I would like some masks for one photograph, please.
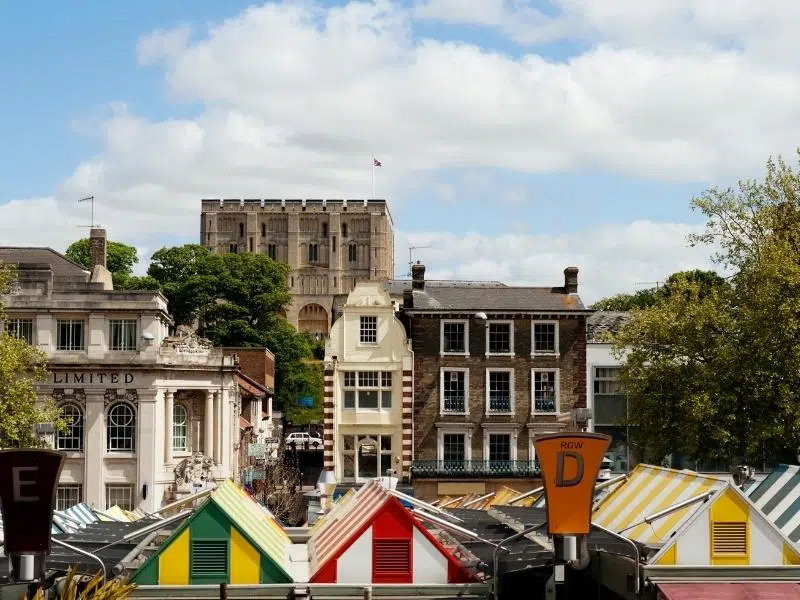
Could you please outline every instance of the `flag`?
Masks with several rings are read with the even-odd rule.
[[[381,167],[382,165],[382,163],[378,160],[374,158],[373,159],[373,163],[375,167]]]

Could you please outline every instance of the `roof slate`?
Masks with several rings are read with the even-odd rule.
[[[592,343],[605,343],[604,335],[608,334],[613,334],[620,330],[623,326],[629,322],[631,317],[629,312],[623,311],[597,311],[587,319],[587,342]]]
[[[54,276],[59,277],[84,278],[88,279],[90,272],[81,265],[74,262],[62,254],[48,247],[0,247],[0,262],[11,264],[49,264],[53,271]]]
[[[451,286],[437,286],[426,281],[424,290],[413,290],[414,304],[409,313],[425,311],[474,311],[483,310],[488,311],[541,312],[588,312],[578,294],[566,294],[563,287],[518,287],[485,285]]]

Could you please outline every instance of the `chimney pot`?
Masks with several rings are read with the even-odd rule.
[[[419,290],[424,289],[425,271],[425,266],[418,261],[413,265],[411,269],[412,275],[412,289]]]
[[[564,283],[565,293],[570,294],[578,294],[578,275],[579,269],[576,267],[567,267],[564,271]]]
[[[95,267],[99,265],[106,268],[107,264],[107,242],[105,229],[97,228],[92,228],[90,231],[89,241],[90,249],[90,270],[94,270]]]

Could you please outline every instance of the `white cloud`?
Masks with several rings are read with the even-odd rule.
[[[71,240],[86,212],[74,200],[93,193],[98,199],[98,217],[113,238],[149,247],[165,236],[197,240],[200,197],[362,197],[370,194],[371,154],[381,158],[377,190],[395,204],[415,202],[421,184],[462,213],[471,207],[453,193],[452,170],[495,167],[523,173],[544,173],[590,168],[664,179],[712,182],[759,173],[767,155],[794,150],[800,125],[800,80],[798,73],[800,5],[793,2],[732,0],[715,13],[701,0],[557,0],[557,16],[535,13],[526,2],[459,2],[463,21],[479,23],[519,38],[508,26],[515,17],[534,43],[578,38],[588,49],[566,60],[549,60],[531,50],[517,58],[468,43],[412,38],[412,14],[438,20],[457,13],[435,0],[409,14],[397,1],[379,0],[326,9],[323,3],[289,2],[254,7],[200,32],[180,27],[143,36],[136,51],[142,67],[163,68],[168,97],[203,107],[197,117],[153,120],[135,114],[123,103],[114,103],[102,128],[103,151],[80,164],[52,198],[0,204],[0,232],[5,242],[63,244]],[[696,260],[682,250],[683,229],[653,224],[637,245],[624,248],[643,226],[633,223],[622,241],[609,242],[598,228],[580,234],[541,236],[517,234],[493,238],[451,235],[456,247],[472,239],[478,245],[441,263],[461,277],[485,271],[517,281],[542,271],[550,280],[571,258],[581,266],[585,285],[601,294],[628,287],[633,280],[658,278]],[[508,206],[536,200],[536,192],[513,182],[496,196]]]
[[[493,237],[475,233],[459,235],[443,232],[399,232],[397,238],[397,249],[412,246],[430,246],[416,251],[414,258],[426,264],[427,279],[498,280],[508,284],[554,286],[563,284],[563,270],[568,266],[578,266],[580,284],[579,293],[587,305],[602,297],[621,292],[631,292],[645,284],[650,287],[663,280],[673,272],[698,268],[713,269],[707,248],[689,247],[685,240],[689,233],[697,231],[697,227],[676,223],[657,223],[649,221],[637,221],[627,225],[602,226],[571,234],[529,235],[523,234],[507,234]],[[399,264],[406,256],[396,251],[398,273],[409,270]]]

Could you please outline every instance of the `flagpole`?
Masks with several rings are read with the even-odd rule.
[[[372,157],[372,199],[375,199],[375,158],[373,154]]]

